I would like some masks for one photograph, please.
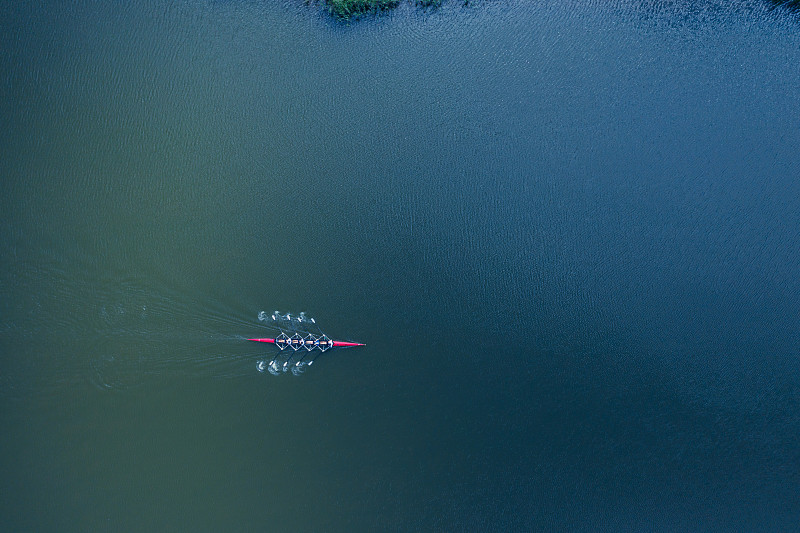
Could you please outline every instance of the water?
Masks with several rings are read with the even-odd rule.
[[[466,9],[454,1],[436,12],[402,8],[385,17],[342,26],[301,2],[87,3],[2,6],[0,179],[0,516],[9,531],[296,530],[771,530],[796,528],[798,516],[799,329],[800,137],[798,17],[760,2],[641,3],[485,2]],[[265,332],[258,313],[308,311],[331,337],[367,342],[367,348],[328,353],[301,375],[271,376],[255,366],[272,352],[242,340]]]

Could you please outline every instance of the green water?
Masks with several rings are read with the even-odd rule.
[[[123,5],[89,2],[0,7],[0,370],[0,529],[11,531],[394,531],[791,529],[797,523],[799,356],[799,134],[797,17],[753,1],[718,4],[487,2],[467,9],[454,1],[433,12],[403,7],[348,26],[301,2],[186,2],[168,5],[144,1]],[[309,313],[332,338],[365,342],[366,348],[327,352],[300,376],[259,373],[256,363],[273,358],[275,350],[243,340],[272,333],[258,317],[275,311]]]

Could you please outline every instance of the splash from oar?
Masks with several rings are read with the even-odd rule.
[[[279,361],[280,353],[267,364],[266,361],[259,361],[257,365],[258,370],[262,372],[266,370],[275,375],[285,372],[290,368],[295,375],[302,372],[304,366],[311,366],[318,355],[332,348],[365,346],[365,344],[353,342],[332,340],[320,330],[313,318],[308,317],[303,313],[296,315],[287,314],[283,315],[276,311],[269,317],[263,311],[258,318],[263,322],[271,322],[278,327],[280,334],[270,338],[257,338],[247,339],[250,341],[266,343],[275,345],[282,352],[289,349],[289,355],[281,364]],[[296,362],[291,363],[296,352],[302,352]],[[303,361],[306,356],[316,351],[308,362]]]

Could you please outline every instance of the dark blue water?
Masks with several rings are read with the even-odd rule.
[[[405,6],[385,16],[343,25],[303,2],[6,5],[0,9],[0,472],[0,529],[14,531],[681,530],[794,530],[800,518],[800,415],[800,251],[799,18],[766,2],[482,2],[467,8],[454,1],[433,12]],[[274,311],[309,313],[331,337],[368,343],[366,348],[326,353],[300,376],[263,374],[255,366],[275,353],[242,339],[271,332],[257,316]]]

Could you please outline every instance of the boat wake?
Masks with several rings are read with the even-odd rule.
[[[202,378],[234,378],[253,375],[252,364],[261,350],[245,341],[241,334],[264,329],[250,311],[241,309],[206,294],[163,286],[144,278],[111,276],[103,278],[71,272],[67,276],[60,262],[47,263],[40,261],[28,268],[21,267],[0,286],[0,301],[5,302],[0,318],[0,329],[7,347],[13,347],[15,357],[6,358],[0,366],[4,382],[0,395],[23,398],[32,395],[51,395],[64,388],[74,388],[89,384],[103,391],[127,390],[159,380],[170,381],[182,376]]]

